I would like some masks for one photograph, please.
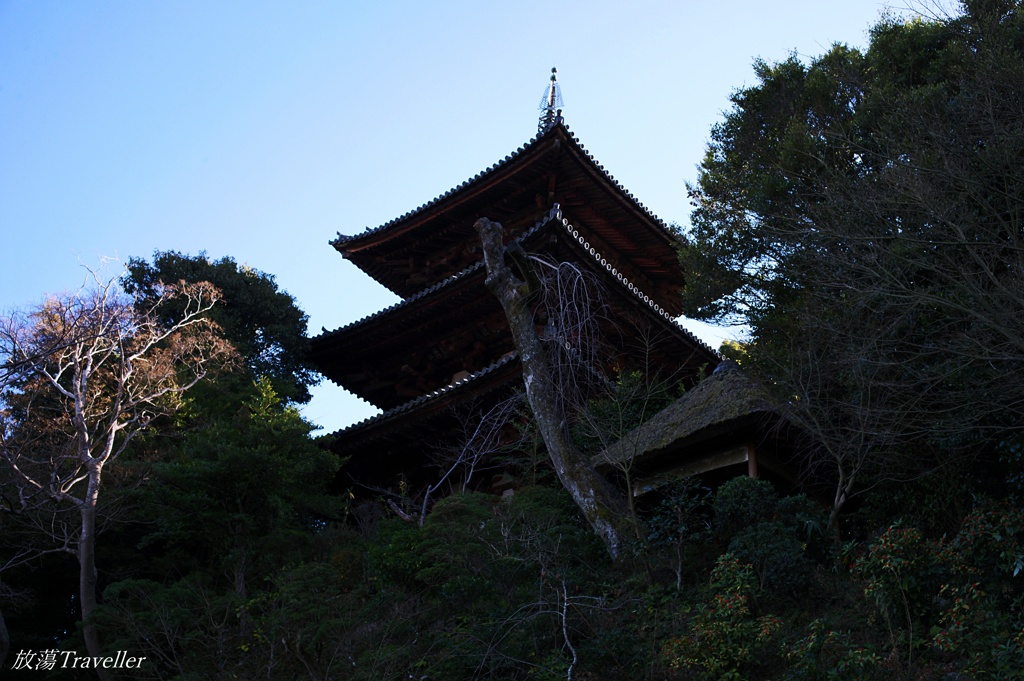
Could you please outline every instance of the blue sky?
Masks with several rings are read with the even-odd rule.
[[[504,157],[535,135],[539,103],[553,64],[559,71],[567,123],[607,169],[663,220],[686,225],[689,211],[683,182],[694,179],[711,126],[720,119],[733,89],[753,83],[752,60],[818,55],[836,41],[862,47],[885,5],[875,0],[756,2],[553,0],[494,3],[461,1],[293,2],[76,2],[0,0],[0,311],[38,303],[45,293],[75,289],[103,258],[149,257],[156,249],[225,256],[272,274],[310,316],[311,334],[352,322],[398,300],[340,257],[327,243],[337,233],[356,233],[414,209]],[[304,413],[329,431],[374,414],[373,408],[327,383]],[[716,346],[718,335],[700,330]]]

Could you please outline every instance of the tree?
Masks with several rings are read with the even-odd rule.
[[[131,258],[123,284],[128,293],[135,295],[144,308],[152,308],[164,283],[183,281],[191,283],[209,282],[220,291],[222,302],[208,312],[237,350],[250,374],[236,377],[243,386],[249,386],[254,379],[269,378],[276,394],[302,404],[310,399],[309,387],[318,383],[318,375],[308,360],[307,315],[297,306],[293,297],[278,287],[272,275],[238,264],[230,256],[213,261],[204,254],[191,256],[172,251],[156,251],[151,264],[142,259]],[[181,304],[168,301],[156,311],[165,323],[179,321],[183,311]]]
[[[27,314],[4,318],[0,323],[0,356],[8,380],[0,393],[1,423],[0,456],[17,485],[17,501],[9,511],[25,513],[47,507],[59,513],[70,508],[78,524],[55,522],[57,549],[75,555],[79,566],[79,597],[85,642],[91,656],[101,655],[99,632],[90,617],[97,604],[96,529],[105,471],[156,418],[174,412],[181,395],[202,379],[218,361],[230,359],[234,351],[217,333],[216,325],[204,314],[219,300],[217,290],[207,283],[155,287],[149,308],[122,293],[115,280],[102,281],[94,274],[94,286],[69,296],[54,296]],[[172,299],[183,309],[180,320],[165,325],[156,313],[159,307]]]
[[[481,237],[487,274],[485,284],[498,300],[504,311],[522,364],[526,398],[558,479],[570,495],[613,558],[620,557],[624,542],[633,534],[630,519],[623,496],[593,468],[588,457],[574,445],[569,430],[569,419],[560,396],[553,366],[545,349],[535,330],[534,315],[528,303],[542,291],[542,285],[525,253],[517,241],[505,248],[502,225],[482,217],[473,225]],[[505,263],[506,252],[512,257],[518,268],[522,279]]]
[[[453,410],[458,424],[451,441],[439,446],[434,454],[440,476],[423,490],[418,518],[404,513],[392,499],[387,503],[399,516],[423,526],[434,494],[446,487],[453,492],[466,493],[478,469],[484,470],[495,467],[494,458],[500,452],[515,448],[518,440],[522,440],[521,433],[517,436],[514,420],[520,409],[522,395],[516,392],[486,409],[473,405],[467,410]]]
[[[149,656],[156,673],[209,675],[215,670],[226,676],[252,677],[258,654],[233,655],[229,651],[244,651],[265,636],[251,614],[267,596],[268,584],[284,566],[302,573],[323,546],[330,524],[339,519],[343,500],[327,493],[327,485],[338,469],[337,456],[317,446],[308,433],[314,428],[272,391],[269,380],[263,379],[237,402],[235,413],[189,430],[174,444],[174,454],[152,465],[146,485],[138,490],[137,518],[146,531],[137,544],[144,549],[140,562],[104,590],[104,605],[97,611],[105,630],[120,649],[128,648]],[[287,654],[300,650],[301,637],[288,635]],[[334,580],[324,579],[315,589],[328,589]],[[307,567],[318,575],[322,572],[315,564]]]
[[[1018,378],[1024,355],[1024,174],[1018,161],[1024,151],[1024,21],[1018,1],[967,0],[955,16],[905,21],[887,18],[874,27],[865,53],[838,45],[806,66],[795,57],[777,64],[755,63],[759,84],[733,94],[734,107],[714,130],[696,185],[689,188],[696,209],[683,258],[688,270],[687,313],[705,319],[749,323],[752,337],[746,365],[777,390],[781,407],[816,443],[811,463],[828,463],[837,479],[836,513],[859,483],[920,474],[996,435],[1020,428],[1024,389]]]
[[[271,277],[225,259],[215,262],[174,254],[156,254],[153,267],[133,260],[136,275],[145,279],[147,292],[154,283],[181,275],[189,279],[212,278],[227,289],[208,316],[222,327],[229,340],[237,339],[240,370],[201,382],[189,393],[186,407],[141,451],[133,451],[128,462],[145,470],[145,483],[127,491],[133,522],[119,524],[108,540],[109,556],[120,547],[132,547],[118,558],[96,616],[109,645],[138,650],[150,656],[153,674],[253,676],[261,661],[286,663],[283,655],[301,652],[298,639],[290,636],[282,649],[275,638],[263,657],[253,654],[253,646],[265,647],[264,633],[251,611],[265,598],[270,582],[284,565],[304,574],[310,561],[323,560],[347,500],[326,490],[340,464],[335,455],[317,446],[309,434],[315,428],[300,417],[292,399],[276,392],[280,385],[292,396],[305,387],[301,371],[306,317],[288,294],[278,290]],[[156,308],[167,324],[180,321],[183,309],[171,301]],[[136,293],[148,302],[151,295],[138,288]],[[329,580],[317,588],[331,588]]]

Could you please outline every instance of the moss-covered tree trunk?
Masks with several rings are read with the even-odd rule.
[[[528,303],[538,283],[521,280],[505,262],[505,249],[502,225],[482,217],[474,225],[481,237],[484,259],[487,271],[486,284],[502,305],[523,367],[523,376],[527,400],[557,476],[613,558],[617,559],[621,555],[623,540],[630,535],[631,524],[624,497],[595,470],[586,455],[578,450],[570,439],[565,415],[558,406],[555,382],[545,350],[536,334],[534,320]],[[529,265],[522,259],[523,276],[530,280]]]

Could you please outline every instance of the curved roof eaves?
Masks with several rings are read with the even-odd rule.
[[[396,224],[403,222],[436,205],[456,193],[477,182],[503,167],[548,136],[556,134],[558,130],[563,131],[566,137],[617,190],[671,238],[675,240],[674,232],[665,222],[648,208],[607,171],[587,149],[580,143],[579,139],[565,123],[560,116],[557,123],[543,133],[535,136],[503,159],[424,204],[377,227],[367,227],[362,232],[351,235],[344,235],[338,232],[336,238],[328,242],[336,248],[356,239],[384,231]]]
[[[369,315],[330,331],[325,331],[310,340],[314,342],[335,336],[355,327],[385,315],[397,309],[404,307],[454,283],[465,278],[483,267],[484,263],[480,261],[468,267],[400,301]]]
[[[568,240],[582,253],[583,257],[589,257],[593,259],[598,267],[603,267],[612,279],[617,279],[618,283],[652,313],[662,317],[671,324],[689,340],[715,357],[720,358],[720,354],[690,331],[678,323],[671,315],[615,268],[614,263],[608,260],[598,251],[590,246],[567,219],[563,217],[560,207],[556,204],[555,208],[557,212],[553,216],[567,232]]]
[[[375,228],[368,227],[361,232],[353,235],[343,235],[339,232],[334,240],[329,241],[330,245],[336,247],[353,240],[375,233],[383,231],[396,224],[404,221],[430,208],[446,199],[453,194],[467,187],[499,169],[532,147],[544,137],[551,133],[551,129],[530,139],[525,145],[521,146],[502,160],[494,164],[438,196],[432,200],[418,207]]]
[[[480,370],[450,384],[425,395],[416,398],[375,416],[369,417],[349,426],[338,430],[325,437],[336,438],[342,435],[368,426],[377,422],[414,409],[426,403],[450,394],[456,390],[460,389],[474,381],[518,359],[518,353],[514,351]]]
[[[617,180],[605,168],[580,142],[577,136],[563,123],[563,126],[569,138],[579,150],[603,175],[610,183],[618,189],[621,194],[627,198],[642,212],[674,239],[675,239],[674,233],[665,222],[648,208],[631,192],[627,189]]]
[[[325,331],[311,339],[315,342],[335,336],[357,326],[406,306],[471,275],[484,267],[484,262],[481,260],[458,272],[390,306],[331,331]],[[521,240],[533,234],[552,221],[561,219],[561,210],[557,203],[549,212],[547,216],[538,221],[518,239]]]

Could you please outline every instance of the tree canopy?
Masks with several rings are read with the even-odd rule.
[[[274,391],[283,398],[301,403],[310,400],[309,387],[319,382],[318,375],[308,360],[307,315],[299,308],[291,295],[279,289],[272,275],[238,264],[229,256],[212,261],[203,254],[192,256],[173,251],[155,252],[152,263],[135,257],[130,260],[124,286],[129,293],[137,294],[143,302],[152,299],[160,283],[191,282],[209,282],[221,292],[222,300],[210,314],[243,358],[250,375],[245,382],[264,377],[270,380]],[[180,310],[171,304],[163,307],[163,315],[171,320],[181,314]]]
[[[104,474],[157,418],[175,412],[182,394],[206,377],[211,368],[233,356],[233,349],[218,336],[215,324],[204,315],[217,302],[217,292],[207,283],[157,287],[146,306],[122,294],[115,279],[104,282],[94,275],[96,285],[72,295],[53,296],[26,315],[0,318],[0,460],[9,490],[0,512],[30,519],[41,538],[32,547],[14,546],[0,563],[0,569],[28,561],[31,557],[56,552],[74,554],[79,564],[79,599],[84,640],[91,655],[101,653],[99,634],[91,618],[98,601],[96,539]],[[172,299],[181,311],[175,322],[164,323],[154,310]],[[0,665],[6,650],[6,636],[0,636]]]
[[[951,451],[1020,427],[1024,393],[1019,377],[1024,348],[1024,167],[1024,22],[1019,1],[966,0],[954,16],[906,21],[886,18],[873,28],[865,51],[838,45],[806,64],[795,56],[776,64],[756,62],[757,84],[733,93],[733,107],[715,128],[696,183],[689,188],[695,209],[683,259],[688,272],[686,311],[697,318],[750,324],[749,365],[761,371],[797,417],[818,436],[856,445],[861,454],[883,452],[913,442]]]

